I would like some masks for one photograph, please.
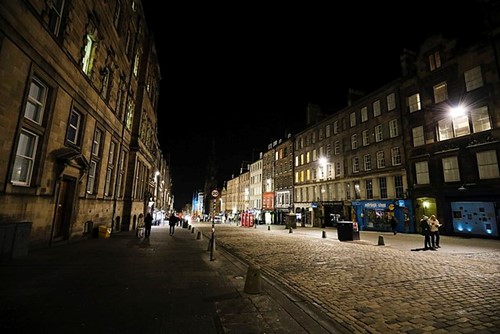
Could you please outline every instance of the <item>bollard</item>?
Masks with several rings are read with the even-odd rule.
[[[254,228],[256,229],[257,228],[257,224],[254,223]]]
[[[191,230],[191,233],[194,233],[194,229],[195,231],[194,226]]]
[[[247,272],[244,289],[245,292],[251,294],[258,294],[261,292],[260,267],[256,265],[252,265],[248,268]]]
[[[198,231],[197,234],[196,240],[197,238],[197,240],[201,240],[202,238],[202,236],[201,231]]]
[[[383,236],[381,235],[379,235],[378,242],[379,247],[381,245],[385,245]]]
[[[193,226],[189,225],[188,226],[188,230],[191,230],[191,227]]]
[[[270,225],[269,227],[268,225],[268,231],[272,230],[271,229]]]
[[[326,231],[322,231],[322,238],[326,238]]]
[[[293,230],[291,226],[289,229],[289,233],[293,233]]]

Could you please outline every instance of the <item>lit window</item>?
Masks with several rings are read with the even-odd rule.
[[[387,96],[387,107],[388,111],[391,111],[395,109],[396,108],[396,104],[395,93],[392,93]]]
[[[446,82],[443,82],[438,84],[433,87],[434,95],[434,99],[436,104],[447,100],[448,99],[447,90],[447,86]]]
[[[415,162],[416,180],[417,184],[429,184],[430,182],[429,176],[428,163],[426,162],[417,162],[416,164]]]
[[[17,147],[15,160],[13,168],[11,180],[13,184],[20,185],[29,185],[31,181],[34,163],[37,149],[38,141],[38,136],[32,133],[22,129],[20,136]]]
[[[361,122],[366,122],[368,119],[368,111],[367,107],[363,107],[362,109],[361,107]]]
[[[397,119],[395,119],[390,121],[389,122],[390,138],[393,138],[398,136],[399,134]]]
[[[443,158],[442,160],[443,174],[444,178],[444,182],[453,182],[460,181],[460,178],[458,161],[457,157],[449,157],[447,158]]]
[[[350,114],[350,127],[352,127],[356,126],[356,116],[355,112],[354,112]]]
[[[440,55],[439,51],[437,51],[430,55],[429,56],[429,62],[430,70],[432,71],[440,67],[441,67],[441,62]]]
[[[470,70],[469,70],[464,73],[464,77],[467,91],[471,91],[475,89],[479,88],[483,86],[483,80],[480,66],[475,67]]]
[[[473,132],[475,133],[490,130],[491,128],[491,122],[490,117],[488,111],[488,107],[485,106],[480,108],[472,110],[471,112],[471,116]]]
[[[476,154],[479,174],[479,179],[487,179],[498,178],[500,177],[498,164],[497,155],[495,150],[480,152]]]
[[[380,100],[375,100],[377,101],[373,102],[373,113],[374,117],[376,117],[380,115],[381,115],[381,113]]]
[[[421,110],[421,105],[420,96],[418,93],[408,97],[408,104],[409,112],[411,113],[416,111]]]
[[[413,145],[415,147],[420,146],[425,144],[425,142],[423,126],[420,126],[412,129]]]

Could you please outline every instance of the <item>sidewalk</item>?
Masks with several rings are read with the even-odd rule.
[[[306,312],[309,306],[295,296],[286,293],[263,277],[259,280],[261,284],[260,293],[247,294],[244,289],[248,267],[221,249],[216,249],[211,261],[207,238],[192,229],[177,228],[173,236],[168,235],[168,226],[153,226],[151,237],[147,239],[138,239],[133,232],[114,233],[109,239],[90,239],[55,247],[30,252],[26,258],[0,261],[0,332],[9,333],[216,333],[340,333],[335,324],[325,318],[318,318],[317,312]]]

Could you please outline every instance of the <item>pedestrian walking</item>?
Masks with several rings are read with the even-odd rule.
[[[424,250],[435,250],[435,248],[433,248],[431,244],[430,233],[430,225],[428,221],[429,217],[425,216],[424,214],[421,220],[420,219],[420,224],[421,232],[424,236]]]
[[[429,220],[430,230],[431,243],[432,247],[436,248],[440,248],[440,242],[439,227],[441,227],[441,225],[439,221],[436,217],[435,215],[431,215]]]
[[[174,235],[175,227],[179,219],[174,213],[172,213],[169,218],[169,229],[170,235]]]
[[[149,238],[150,234],[151,234],[151,230],[153,221],[153,218],[150,212],[149,211],[146,215],[145,219],[144,217],[145,229],[145,237],[148,238]]]
[[[389,221],[391,226],[391,228],[395,236],[397,233],[397,227],[398,223],[397,220],[394,215],[392,215]]]

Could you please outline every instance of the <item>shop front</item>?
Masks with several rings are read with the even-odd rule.
[[[414,226],[410,222],[413,215],[410,200],[369,200],[365,201],[353,201],[352,204],[353,215],[352,220],[358,222],[360,230],[373,231],[391,231],[390,219],[393,215],[398,223],[396,228],[398,232],[410,233],[414,232]]]

